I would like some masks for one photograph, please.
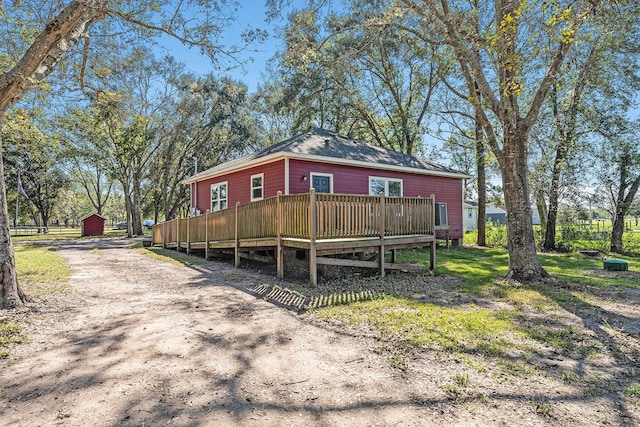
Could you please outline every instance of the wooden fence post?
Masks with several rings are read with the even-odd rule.
[[[240,255],[239,251],[240,247],[239,238],[239,223],[238,208],[240,204],[240,202],[236,202],[235,211],[235,264],[235,268],[239,268],[240,264]]]
[[[186,218],[187,224],[187,229],[186,233],[187,241],[186,252],[188,256],[190,253],[190,228],[191,218],[193,217],[188,217]]]
[[[385,236],[386,209],[385,204],[385,196],[383,192],[380,192],[379,195],[380,205],[379,228],[380,241],[379,256],[379,271],[381,277],[385,277],[385,246],[384,242]]]
[[[179,252],[179,243],[180,239],[179,234],[179,228],[180,218],[176,218],[176,251]]]
[[[209,248],[209,242],[208,223],[208,216],[209,212],[208,209],[205,213],[205,260],[208,260],[209,258],[208,252]]]
[[[309,257],[309,267],[310,281],[311,285],[316,286],[317,284],[317,252],[316,248],[317,226],[316,198],[315,189],[311,187],[309,194],[309,236],[310,240]]]
[[[432,231],[434,238],[430,246],[430,270],[435,272],[436,256],[436,241],[435,218],[435,196],[433,193],[430,197],[431,201],[431,210],[430,227]]]
[[[165,220],[162,225],[162,248],[165,249],[166,247],[166,242],[167,234],[166,229],[167,221]]]
[[[282,247],[282,209],[281,200],[282,192],[278,190],[276,198],[276,217],[277,225],[276,223],[277,243],[276,253],[277,273],[277,279],[284,279],[284,263]]]

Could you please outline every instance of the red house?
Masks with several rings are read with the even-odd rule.
[[[104,228],[105,218],[96,213],[92,213],[85,216],[80,219],[81,227],[81,236],[99,236],[104,234]]]
[[[306,193],[311,188],[323,193],[376,195],[383,191],[386,196],[425,197],[435,194],[436,204],[436,225],[449,226],[449,238],[461,244],[463,235],[463,180],[471,177],[461,172],[392,150],[376,146],[322,129],[314,128],[309,131],[263,149],[253,154],[215,166],[183,181],[191,190],[191,210],[193,214],[219,210],[234,206],[236,202],[245,203],[273,196],[280,190],[284,195]]]

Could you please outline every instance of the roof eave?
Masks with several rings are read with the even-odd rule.
[[[299,153],[284,152],[280,151],[266,156],[252,159],[242,164],[235,165],[231,167],[205,171],[181,181],[182,184],[187,185],[213,177],[238,171],[285,158],[343,165],[403,172],[462,179],[468,179],[473,177],[464,173],[441,171],[402,166],[392,165],[345,159],[340,158]]]

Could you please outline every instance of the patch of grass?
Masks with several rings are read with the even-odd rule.
[[[173,264],[177,266],[194,266],[207,264],[205,259],[200,258],[175,251],[156,247],[150,247],[146,248],[142,247],[135,247],[139,252],[152,258]]]
[[[566,371],[562,372],[562,378],[563,382],[570,383],[576,380],[577,379],[577,375],[573,372],[569,371]]]
[[[0,321],[0,358],[8,357],[8,352],[3,349],[12,343],[21,343],[27,340],[25,335],[21,334],[22,329],[17,325],[11,322],[7,321]]]
[[[529,306],[534,308],[541,312],[547,312],[559,308],[559,305],[549,297],[542,294],[537,290],[522,288],[514,288],[512,287],[503,289],[504,299],[513,303],[518,307],[525,306]]]
[[[14,250],[18,279],[22,288],[27,295],[36,296],[60,291],[66,288],[66,284],[71,274],[71,270],[64,259],[56,253],[56,249],[50,246],[33,244],[19,244],[14,246]]]
[[[622,276],[594,275],[592,270],[603,270],[603,261],[598,259],[592,259],[576,254],[539,254],[540,261],[543,266],[551,275],[570,282],[600,287],[621,286],[634,288],[639,286],[637,279]],[[640,258],[624,256],[615,254],[615,258],[629,262],[629,269],[636,271],[640,270]]]
[[[508,273],[508,253],[505,249],[497,248],[463,247],[455,247],[447,251],[439,251],[437,257],[436,274],[450,275],[462,279],[464,283],[463,289],[468,292],[482,294],[495,288],[494,280]],[[598,259],[591,259],[575,253],[564,254],[558,253],[538,253],[539,258],[542,265],[551,275],[570,282],[601,287],[621,286],[637,288],[640,284],[637,279],[623,276],[595,275],[593,270],[603,270],[603,261]],[[417,263],[428,266],[429,258],[428,250],[408,250],[399,252],[399,262]],[[640,271],[640,257],[627,256],[614,254],[616,258],[629,262],[629,269],[633,271]],[[543,304],[537,306],[543,310],[551,308],[541,300]]]
[[[436,268],[437,274],[450,275],[462,279],[464,283],[463,289],[468,292],[482,294],[493,287],[494,278],[505,275],[508,271],[508,254],[506,250],[495,248],[481,248],[455,247],[447,251],[439,251],[437,255]],[[400,251],[398,262],[416,263],[428,265],[429,259],[429,253],[425,250],[418,250],[414,251]]]
[[[467,373],[456,373],[454,377],[454,380],[455,384],[461,387],[465,387],[470,384],[469,383],[469,377]]]
[[[624,391],[628,395],[640,397],[640,383],[633,383],[626,387]]]
[[[496,354],[505,352],[514,345],[507,337],[518,334],[510,321],[497,317],[490,311],[485,309],[471,308],[466,309],[443,307],[430,303],[423,303],[408,299],[385,296],[376,300],[355,303],[347,306],[335,306],[314,310],[320,318],[338,319],[355,325],[366,324],[375,328],[379,333],[382,340],[392,343],[397,347],[407,349],[425,347],[438,349]]]
[[[536,414],[547,416],[550,415],[551,409],[551,408],[550,404],[543,402],[536,402],[535,399],[532,399],[531,404],[533,409]]]

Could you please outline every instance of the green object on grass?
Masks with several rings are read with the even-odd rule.
[[[614,271],[627,271],[628,269],[628,264],[626,261],[614,259],[612,260],[608,260],[604,261],[604,268],[605,270]]]

